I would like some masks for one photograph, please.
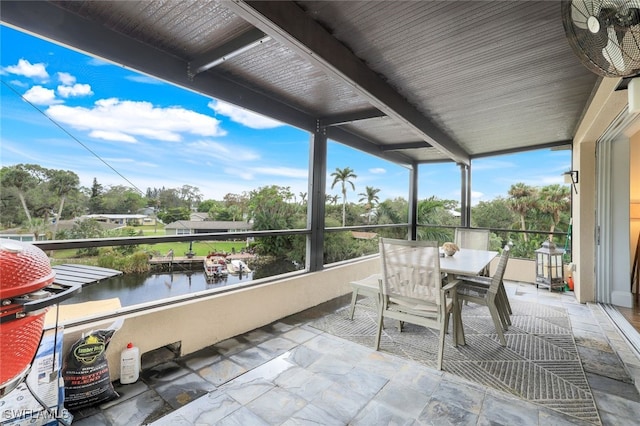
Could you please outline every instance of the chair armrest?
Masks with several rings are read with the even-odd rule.
[[[455,280],[448,283],[443,287],[441,289],[441,297],[444,302],[444,306],[447,306],[446,297],[448,294],[452,301],[454,307],[458,304],[458,297],[457,293],[456,288],[461,281],[459,280]]]
[[[440,289],[446,293],[454,289],[461,281],[462,280],[455,280],[448,283],[443,287]]]
[[[489,286],[492,282],[492,278],[490,277],[476,276],[456,276],[456,280],[462,281]]]

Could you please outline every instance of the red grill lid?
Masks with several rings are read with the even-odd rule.
[[[7,239],[0,239],[0,299],[6,299],[34,292],[47,286],[53,282],[55,274],[50,265],[49,259],[41,249],[31,244]]]

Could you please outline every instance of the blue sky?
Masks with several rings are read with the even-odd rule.
[[[1,63],[0,165],[7,166],[22,163],[35,163],[47,168],[71,170],[78,174],[82,185],[89,187],[95,177],[102,186],[120,185],[133,186],[144,193],[148,187],[176,188],[186,185],[198,187],[205,198],[221,199],[227,193],[239,194],[268,185],[289,186],[295,195],[307,192],[309,134],[223,102],[169,84],[0,25]],[[540,151],[474,160],[472,164],[472,187],[474,203],[506,195],[510,185],[519,182],[540,186],[563,182],[562,173],[570,169],[570,151]],[[329,176],[336,168],[351,167],[357,176],[354,180],[355,190],[348,193],[348,201],[357,201],[367,185],[380,189],[379,199],[407,197],[408,172],[405,168],[356,151],[329,140],[327,172]],[[460,170],[452,163],[420,165],[419,197],[459,198]],[[340,195],[339,185],[331,189],[332,177],[327,176],[327,194]]]

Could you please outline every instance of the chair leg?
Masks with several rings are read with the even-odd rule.
[[[356,302],[358,293],[358,289],[356,288],[355,287],[352,293],[352,298],[350,308],[350,312],[349,319],[353,320]]]
[[[438,355],[437,366],[438,370],[442,370],[443,358],[444,347],[445,337],[444,321],[440,321],[440,337]],[[455,333],[454,335],[454,342],[455,340]]]
[[[507,311],[509,315],[513,314],[506,291],[504,287],[504,283],[502,281],[499,287],[499,293],[505,304]]]
[[[496,304],[502,320],[503,324],[505,330],[507,330],[509,325],[511,325],[510,314],[511,314],[510,309],[509,303],[504,294],[500,292],[498,292],[495,297]]]
[[[379,350],[380,346],[382,327],[383,329],[383,320],[384,322],[383,314],[384,304],[380,303],[378,307],[378,325],[375,343],[375,350]]]
[[[444,322],[444,328],[445,334],[448,334],[449,323],[449,319],[452,312],[451,313],[451,311],[447,311],[445,315]],[[455,309],[455,306],[452,306],[452,310]],[[454,336],[455,339],[455,334],[453,334]]]
[[[462,308],[463,302],[457,297],[454,303],[453,320],[454,346],[456,347],[459,345],[466,345],[466,344],[462,319]]]
[[[506,341],[503,330],[503,324],[500,315],[496,306],[492,304],[487,304],[489,310],[494,323],[495,328],[502,346],[506,346]]]

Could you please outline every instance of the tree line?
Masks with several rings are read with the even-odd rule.
[[[2,189],[0,219],[3,229],[20,227],[34,234],[58,239],[71,236],[57,233],[58,220],[72,219],[87,214],[132,214],[148,207],[164,223],[188,219],[193,211],[207,213],[209,220],[230,221],[251,221],[255,230],[299,229],[306,228],[307,214],[307,193],[294,194],[289,187],[265,186],[240,194],[227,194],[220,200],[205,199],[197,187],[186,185],[176,188],[147,188],[145,195],[132,188],[118,185],[105,187],[94,178],[91,188],[81,187],[78,176],[72,171],[48,169],[31,163],[0,168],[0,180]],[[569,228],[570,208],[570,191],[567,186],[549,185],[540,188],[518,183],[511,186],[506,197],[481,202],[472,207],[471,224],[475,227],[549,232],[549,235],[497,232],[493,234],[492,243],[497,248],[510,241],[515,243],[514,250],[524,256],[531,255],[544,239],[556,232],[567,232]],[[349,167],[336,169],[331,175],[331,188],[339,186],[342,198],[327,194],[325,199],[326,227],[406,223],[408,216],[408,201],[402,198],[379,200],[380,189],[368,186],[356,196],[357,201],[349,201],[350,193],[356,191],[357,174]],[[419,239],[434,239],[440,242],[451,240],[453,235],[451,227],[460,226],[459,201],[431,197],[418,202]],[[326,233],[325,261],[329,262],[377,251],[377,246],[365,240],[355,240],[345,233]],[[261,243],[265,252],[297,262],[304,262],[305,243],[303,238],[294,236],[280,237],[265,238]],[[406,238],[406,229],[382,229],[380,235],[401,238]]]

